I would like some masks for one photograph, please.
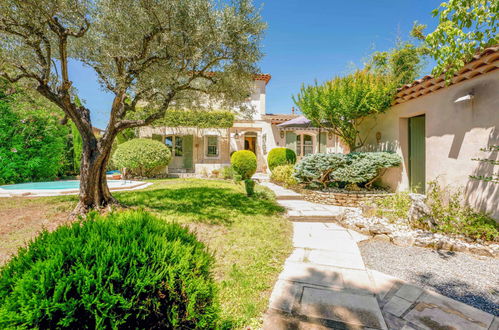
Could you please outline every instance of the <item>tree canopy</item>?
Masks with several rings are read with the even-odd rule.
[[[432,12],[434,17],[438,17],[439,23],[434,31],[426,35],[424,33],[425,26],[420,24],[415,24],[412,34],[424,41],[429,53],[436,62],[433,72],[434,75],[439,75],[444,73],[447,80],[451,79],[477,52],[485,48],[499,43],[499,2],[487,0],[450,0],[444,2]]]
[[[221,0],[141,0],[2,0],[0,4],[0,75],[11,82],[22,82],[33,88],[64,111],[66,118],[73,121],[82,138],[82,150],[79,210],[104,206],[115,202],[107,187],[105,171],[114,139],[122,130],[148,125],[164,117],[169,108],[196,108],[213,104],[229,109],[244,105],[253,85],[253,74],[258,71],[255,63],[261,58],[260,43],[265,24],[250,0],[235,0],[228,3]],[[80,61],[95,71],[102,88],[114,94],[108,124],[102,136],[98,137],[93,134],[89,108],[76,102],[71,73],[68,64],[70,60]],[[144,103],[152,110],[145,118],[135,119],[131,115]]]
[[[359,134],[359,126],[366,116],[384,112],[390,107],[396,88],[396,82],[390,75],[376,74],[363,70],[359,70],[351,74],[343,77],[337,77],[320,85],[318,84],[308,86],[302,85],[300,92],[297,96],[293,96],[294,101],[305,116],[318,126],[327,128],[342,138],[352,152],[364,144],[365,140]]]

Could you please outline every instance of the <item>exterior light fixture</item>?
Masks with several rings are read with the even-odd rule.
[[[239,134],[237,130],[236,131],[234,135],[234,136],[236,139],[239,138]]]
[[[475,94],[471,93],[469,94],[468,94],[464,96],[457,98],[454,102],[454,103],[458,103],[472,100],[474,99],[474,95]]]
[[[328,135],[329,140],[332,140],[333,136],[333,133],[331,132],[329,132]]]
[[[280,137],[283,138],[284,138],[285,133],[284,132],[282,129],[280,132]]]

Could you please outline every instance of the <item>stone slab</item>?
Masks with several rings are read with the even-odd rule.
[[[408,284],[405,284],[401,286],[401,287],[396,293],[395,295],[408,301],[413,302],[423,293],[423,289],[420,288],[416,286]]]
[[[365,265],[362,258],[360,254],[356,253],[352,253],[340,252],[325,250],[311,250],[306,258],[312,263],[337,267],[356,269],[365,270]]]
[[[284,269],[279,275],[279,279],[284,280],[329,287],[343,288],[343,283],[342,274],[335,268],[324,266],[315,265],[307,263],[291,262],[285,262]]]
[[[344,283],[344,287],[350,290],[354,290],[358,292],[362,292],[365,294],[375,295],[373,288],[373,284],[370,277],[369,277],[367,272],[364,270],[345,269],[341,269],[340,273],[341,272]]]
[[[488,329],[493,321],[494,316],[465,304],[432,292],[427,291],[415,302],[417,303],[411,311],[404,316],[404,319],[424,329],[452,329],[475,330],[483,330]]]
[[[270,298],[269,307],[278,310],[291,314],[294,303],[301,296],[302,286],[296,283],[283,280],[278,280],[275,285]]]
[[[396,284],[403,282],[396,278],[378,271],[372,270],[367,270],[374,284],[373,288],[374,292],[378,297],[380,301],[384,300],[386,296],[392,287]]]
[[[386,312],[390,313],[398,317],[402,316],[403,313],[408,310],[412,303],[404,299],[400,298],[396,296],[394,296],[383,306],[383,311]]]
[[[348,324],[378,329],[387,329],[375,298],[371,296],[360,295],[332,290],[305,287],[303,293],[300,307],[298,311],[299,315],[305,315],[312,317],[331,320]]]

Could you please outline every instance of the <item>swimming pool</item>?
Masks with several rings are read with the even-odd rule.
[[[0,186],[0,196],[7,197],[14,195],[33,196],[49,196],[67,194],[75,194],[79,192],[79,188],[80,182],[77,180],[65,180],[61,181],[41,182],[22,183]],[[108,187],[112,190],[130,190],[136,188],[142,188],[150,184],[140,181],[122,180],[108,180]]]

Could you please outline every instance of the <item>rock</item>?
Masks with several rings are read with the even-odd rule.
[[[399,246],[407,247],[413,245],[415,241],[415,238],[411,235],[394,235],[396,236],[392,236],[393,243]]]
[[[375,225],[369,228],[370,232],[376,235],[385,234],[391,234],[392,232],[391,230],[382,225]]]
[[[390,242],[391,240],[389,236],[385,234],[378,234],[373,237],[374,240],[384,241],[386,242]]]
[[[482,246],[476,245],[478,246],[474,246],[469,249],[470,252],[481,256],[494,257],[494,255],[492,251],[488,248],[484,246]]]
[[[453,244],[452,249],[452,251],[459,252],[468,252],[468,247],[465,245],[461,243],[457,242],[458,243]]]
[[[356,222],[355,225],[357,227],[363,229],[361,228],[366,228],[366,224],[362,222]]]
[[[412,203],[408,213],[408,218],[410,223],[419,223],[422,221],[427,224],[431,229],[437,224],[431,216],[431,212],[430,208],[426,204],[426,196],[424,195],[411,193],[409,196],[411,199]]]

